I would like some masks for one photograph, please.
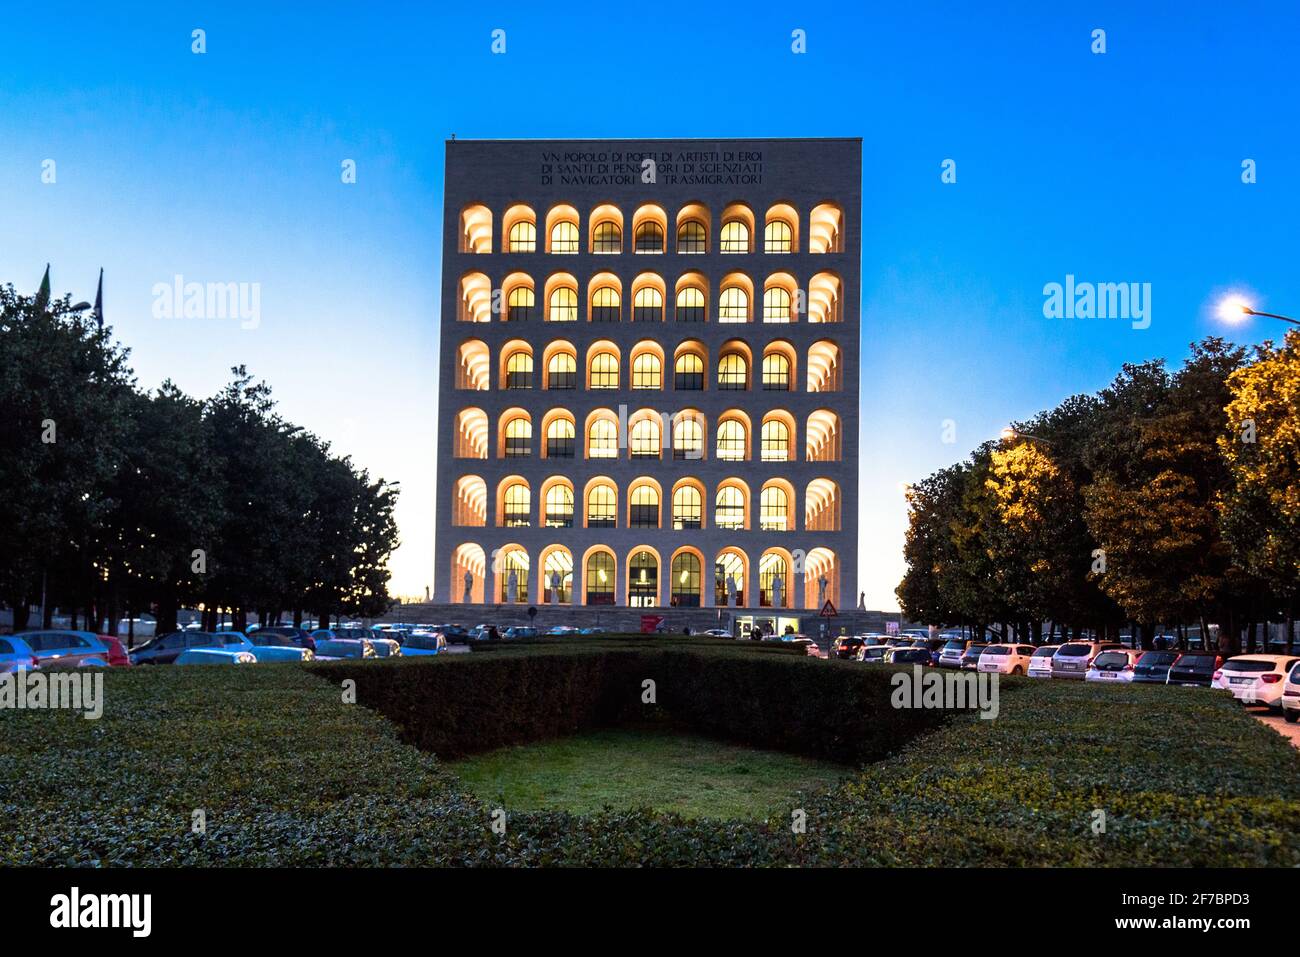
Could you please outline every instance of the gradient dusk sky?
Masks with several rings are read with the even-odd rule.
[[[1296,3],[759,3],[744,4],[322,4],[214,3],[9,4],[0,31],[0,279],[30,293],[50,261],[54,292],[90,300],[99,268],[105,268],[105,314],[148,389],[168,377],[199,397],[218,390],[238,362],[272,384],[282,412],[404,489],[398,514],[403,543],[393,562],[395,592],[416,596],[432,583],[443,140],[450,138],[859,136],[863,138],[861,580],[869,608],[895,608],[906,513],[900,486],[954,461],[1011,421],[1108,382],[1124,361],[1185,357],[1189,341],[1217,332],[1250,343],[1282,332],[1260,320],[1225,331],[1211,306],[1226,291],[1243,291],[1267,311],[1300,314],[1296,225],[1300,220],[1300,14]],[[260,283],[261,325],[249,330],[233,321],[153,318],[151,288],[179,274],[192,281]],[[1045,283],[1078,281],[1151,283],[1153,323],[1043,317]],[[340,183],[342,160],[356,160],[357,184]],[[491,54],[493,29],[506,30],[507,53]],[[807,53],[791,53],[793,29],[807,31]],[[207,53],[191,53],[193,29],[206,30]],[[1091,53],[1093,29],[1106,30],[1106,53]],[[957,183],[941,183],[943,160],[956,161]],[[1255,160],[1258,182],[1242,183],[1243,160]],[[41,182],[45,160],[55,160],[56,183]],[[944,420],[955,423],[955,443],[944,442]]]

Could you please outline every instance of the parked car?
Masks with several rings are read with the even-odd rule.
[[[838,659],[855,659],[859,649],[865,645],[865,639],[855,636],[840,636],[835,638],[832,644],[832,656]]]
[[[1142,652],[1133,666],[1132,683],[1167,683],[1170,669],[1179,656],[1178,652],[1165,650],[1155,650]]]
[[[1097,655],[1103,651],[1123,648],[1118,642],[1072,641],[1063,644],[1057,649],[1052,658],[1052,677],[1075,680],[1083,680]]]
[[[910,647],[914,639],[910,636],[894,636],[886,640],[885,643],[888,647],[894,648],[899,647]]]
[[[1133,680],[1135,663],[1142,655],[1141,651],[1133,649],[1110,649],[1101,652],[1093,659],[1085,675],[1085,681],[1117,683],[1128,683]]]
[[[502,637],[508,639],[534,639],[538,637],[540,633],[538,628],[530,626],[512,626],[507,628]]]
[[[0,674],[26,670],[39,670],[40,666],[39,660],[33,649],[20,638],[16,637],[0,637]]]
[[[447,646],[447,639],[442,633],[413,633],[406,641],[401,650],[402,657],[410,657],[434,655],[444,651]]]
[[[548,629],[543,633],[544,637],[564,637],[578,634],[579,630],[576,626],[557,625]]]
[[[911,643],[911,647],[925,648],[930,654],[931,658],[930,665],[937,665],[941,649],[946,645],[946,640],[942,638],[916,638]]]
[[[1036,647],[1031,657],[1025,674],[1031,678],[1052,678],[1052,662],[1053,656],[1060,646],[1056,645],[1045,645]]]
[[[701,634],[707,637],[726,639],[734,639],[735,635],[731,631],[726,629],[715,628],[706,630]]]
[[[1211,687],[1230,691],[1236,699],[1245,704],[1257,704],[1276,709],[1281,707],[1284,688],[1284,680],[1300,659],[1293,656],[1269,654],[1249,654],[1230,657],[1213,676]]]
[[[1287,723],[1294,723],[1300,719],[1300,663],[1291,668],[1283,685],[1283,694],[1281,700],[1282,713]]]
[[[931,659],[928,649],[909,646],[889,648],[885,653],[884,664],[930,665]]]
[[[429,632],[443,635],[448,643],[457,644],[463,644],[468,642],[469,638],[469,634],[467,629],[461,625],[448,623],[439,625],[431,626]]]
[[[1166,683],[1173,685],[1198,686],[1211,687],[1214,675],[1223,663],[1223,658],[1214,651],[1189,651],[1181,653],[1170,667]]]
[[[250,652],[239,647],[226,648],[208,647],[189,648],[179,654],[174,663],[178,665],[212,665],[251,664],[257,661],[256,657]]]
[[[960,660],[960,668],[964,670],[976,670],[980,657],[986,648],[989,647],[988,643],[980,642],[971,642]]]
[[[864,644],[856,654],[856,660],[860,662],[869,663],[882,663],[885,659],[885,655],[890,649],[887,645],[881,644]]]
[[[182,653],[189,649],[206,647],[211,648],[222,648],[221,633],[197,631],[183,631],[163,634],[144,644],[130,654],[131,664],[142,665],[173,664]]]
[[[296,644],[292,638],[262,629],[245,635],[243,649],[253,654],[258,662],[297,661],[310,661],[314,659],[314,650]],[[234,649],[236,645],[223,634],[223,646],[228,650]]]
[[[409,641],[411,636],[407,635],[403,639],[403,644],[394,637],[377,637],[363,640],[369,640],[374,649],[376,656],[382,658],[401,657],[403,653],[404,643]]]
[[[370,639],[322,639],[317,641],[316,660],[365,659],[373,659],[378,657]]]
[[[981,672],[1014,675],[1024,675],[1036,649],[1031,645],[1011,644],[996,644],[985,647],[978,658],[976,670]]]
[[[940,649],[937,663],[938,667],[960,668],[962,659],[966,652],[973,642],[965,639],[948,639]]]
[[[43,668],[90,667],[109,667],[110,648],[104,640],[92,632],[51,629],[46,629],[17,632],[14,637],[22,640],[32,651]]]
[[[275,626],[263,626],[258,629],[258,633],[275,635],[289,639],[294,644],[314,651],[315,642],[308,630],[297,626],[273,625]]]

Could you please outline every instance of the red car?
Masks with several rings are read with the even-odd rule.
[[[131,663],[128,655],[121,641],[115,637],[101,634],[96,636],[109,647],[107,659],[110,667],[130,667]]]

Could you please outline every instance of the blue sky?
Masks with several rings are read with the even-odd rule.
[[[403,487],[394,588],[410,596],[431,583],[443,139],[450,137],[860,136],[864,139],[861,582],[870,607],[893,607],[906,515],[899,486],[953,461],[1011,420],[1107,383],[1123,361],[1184,357],[1190,341],[1225,329],[1209,308],[1222,292],[1242,290],[1269,311],[1300,313],[1295,225],[1300,219],[1300,83],[1295,79],[1300,18],[1296,3],[1005,3],[1000,5],[758,3],[745,5],[494,4],[435,11],[433,5],[320,3],[310,13],[258,4],[11,5],[0,36],[0,279],[31,292],[49,260],[56,292],[89,299],[103,265],[107,319],[129,347],[143,387],[170,377],[196,396],[213,393],[239,361],[272,383],[284,413]],[[192,280],[261,283],[261,324],[153,318],[151,288],[179,273]],[[1140,331],[1119,320],[1044,318],[1042,286],[1070,274],[1082,281],[1152,283],[1152,325]],[[1225,333],[1245,343],[1281,330],[1253,323]],[[490,53],[492,29],[507,30],[507,54]],[[357,161],[357,184],[340,184],[342,159]],[[207,53],[190,53],[192,29],[206,30]],[[807,54],[790,52],[793,29],[807,31]],[[1090,52],[1092,30],[1106,30],[1106,54]],[[1242,184],[1241,162],[1256,160],[1258,182]],[[941,183],[943,160],[957,162],[957,183]],[[44,160],[55,160],[56,182],[41,182]],[[944,420],[955,423],[956,443],[943,442]]]

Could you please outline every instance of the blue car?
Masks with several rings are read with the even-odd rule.
[[[373,659],[378,657],[371,641],[367,639],[329,639],[317,638],[316,656],[318,660],[361,659]]]
[[[252,655],[257,662],[309,661],[315,657],[311,650],[297,646],[291,639],[271,634],[264,634],[260,629],[250,637],[241,632],[232,631],[217,633],[215,646],[227,651],[236,652],[241,651]]]
[[[20,638],[14,637],[0,637],[0,674],[26,670],[34,670],[39,669],[39,661],[33,649]]]
[[[401,647],[401,655],[405,657],[435,655],[445,650],[447,643],[445,636],[440,633],[414,633],[407,637],[405,644]]]
[[[257,660],[251,652],[238,648],[229,648],[203,647],[184,650],[173,662],[178,665],[205,665],[252,664]]]

